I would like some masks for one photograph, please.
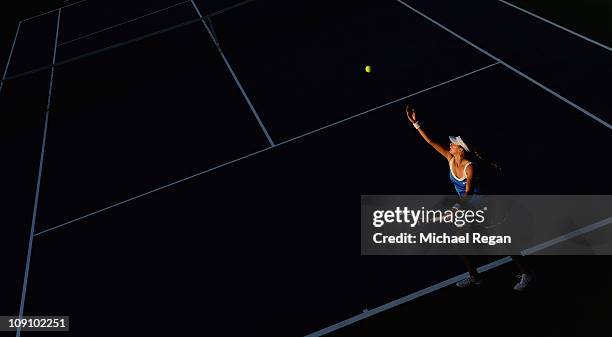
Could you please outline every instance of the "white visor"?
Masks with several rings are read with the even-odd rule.
[[[461,146],[465,151],[470,152],[469,148],[461,138],[460,136],[455,137],[453,136],[449,136],[449,138],[452,144],[455,144]]]

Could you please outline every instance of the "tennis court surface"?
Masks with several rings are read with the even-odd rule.
[[[440,323],[440,329],[465,333],[471,324],[494,329],[525,304],[529,318],[543,312],[552,319],[530,321],[539,335],[578,335],[603,323],[602,310],[589,309],[579,320],[578,307],[611,309],[588,289],[610,290],[609,257],[535,257],[532,264],[542,273],[535,292],[518,296],[512,292],[512,267],[504,257],[481,258],[491,280],[481,291],[462,292],[449,284],[466,270],[455,256],[360,256],[359,201],[360,194],[446,194],[452,192],[446,164],[415,134],[403,111],[407,103],[415,107],[430,132],[443,142],[447,135],[465,135],[503,166],[506,176],[502,194],[609,194],[612,181],[608,164],[612,114],[608,83],[612,72],[612,49],[571,33],[501,1],[354,1],[349,4],[320,1],[107,1],[81,1],[20,22],[0,90],[2,136],[4,192],[11,199],[1,216],[7,269],[2,282],[2,311],[10,315],[69,315],[74,336],[145,333],[226,335],[341,336],[402,335]],[[496,335],[521,333],[518,323]],[[575,325],[547,327],[575,319]]]

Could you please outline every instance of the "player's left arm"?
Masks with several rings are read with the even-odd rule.
[[[469,165],[466,169],[466,191],[463,196],[463,198],[468,198],[466,197],[473,193],[473,189],[474,183],[473,185],[474,179],[474,169],[473,165]]]

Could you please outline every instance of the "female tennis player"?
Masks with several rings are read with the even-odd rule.
[[[468,200],[473,195],[479,193],[478,173],[478,169],[469,158],[471,157],[483,161],[481,156],[477,153],[469,148],[465,141],[459,136],[455,137],[449,136],[450,142],[449,147],[445,147],[438,143],[430,139],[417,119],[415,110],[408,105],[406,108],[406,114],[409,120],[425,141],[429,144],[441,155],[447,160],[449,167],[449,178],[459,198],[459,204]],[[526,290],[529,285],[535,278],[534,273],[528,270],[522,256],[512,256],[512,258],[520,270],[520,280],[514,287],[515,290],[520,291]],[[457,286],[463,288],[482,283],[482,277],[471,261],[467,256],[462,256],[464,262],[468,270],[469,274],[467,278],[456,283]]]

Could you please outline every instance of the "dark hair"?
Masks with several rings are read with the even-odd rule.
[[[479,163],[483,164],[495,170],[498,174],[502,174],[502,167],[496,162],[486,159],[479,150],[472,150],[471,152],[467,152],[467,153],[472,155],[473,159]]]
[[[472,149],[472,152],[467,152],[472,158],[468,157],[468,159],[473,159],[476,163],[478,167],[476,177],[481,194],[500,194],[507,189],[507,182],[503,174],[501,166],[496,162],[490,160],[483,156],[481,151]]]
[[[502,167],[497,161],[491,160],[486,156],[483,155],[482,148],[481,144],[487,144],[483,138],[478,139],[478,135],[471,132],[473,130],[463,129],[461,132],[467,140],[466,142],[469,146],[470,150],[469,152],[464,149],[464,153],[467,159],[474,162],[480,166],[484,171],[491,171],[495,173],[495,175],[500,175],[502,172]]]

